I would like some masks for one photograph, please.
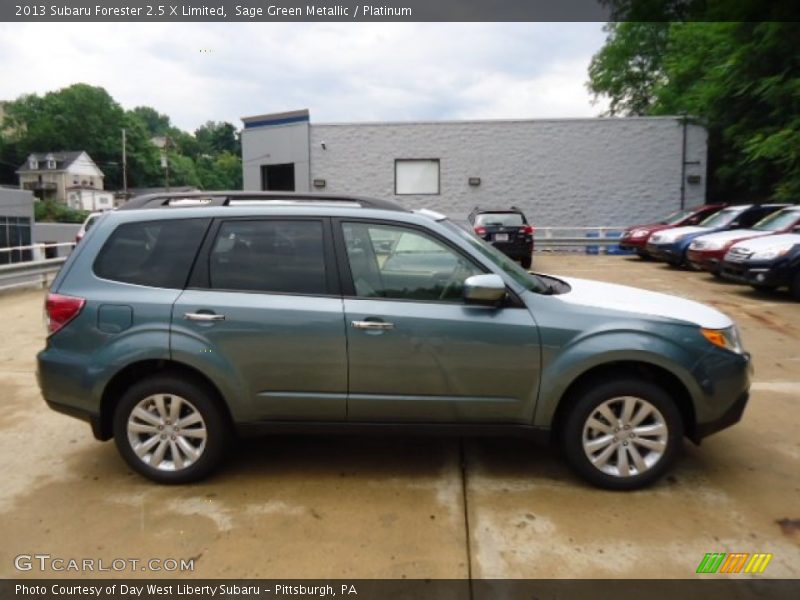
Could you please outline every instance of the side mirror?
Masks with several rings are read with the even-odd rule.
[[[506,287],[504,282],[500,276],[495,274],[484,274],[471,276],[465,280],[463,294],[464,299],[467,304],[488,305],[495,305],[505,298],[506,294]]]

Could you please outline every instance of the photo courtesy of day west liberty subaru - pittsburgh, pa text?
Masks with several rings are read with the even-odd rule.
[[[412,17],[411,7],[363,4],[359,5],[336,5],[328,6],[312,4],[299,4],[291,6],[270,4],[260,6],[220,3],[211,2],[201,5],[192,5],[177,3],[167,3],[161,4],[155,3],[141,6],[115,5],[74,6],[65,4],[20,4],[16,6],[16,16],[27,17],[63,17],[72,18],[95,17],[134,17],[139,18],[154,17],[214,17],[226,19],[230,16],[253,18],[349,17],[354,18],[387,17]]]

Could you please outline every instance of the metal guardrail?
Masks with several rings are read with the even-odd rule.
[[[0,248],[0,260],[7,254],[12,255],[16,252],[29,252],[32,259],[27,261],[15,262],[8,264],[0,264],[0,291],[22,287],[39,286],[43,287],[47,286],[49,276],[56,274],[66,260],[66,255],[53,258],[45,258],[47,249],[74,248],[75,243],[71,242],[66,243],[38,244],[6,248]]]
[[[564,226],[560,227],[537,227],[534,234],[535,250],[566,248],[577,248],[596,249],[601,246],[608,248],[618,246],[622,232],[628,227],[615,227],[611,226],[595,227],[577,227]]]

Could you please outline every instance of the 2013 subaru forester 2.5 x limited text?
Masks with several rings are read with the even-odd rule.
[[[410,212],[390,202],[351,197],[234,192],[143,196],[101,217],[61,268],[46,300],[49,334],[45,349],[38,354],[38,379],[44,398],[53,409],[89,420],[98,440],[114,439],[122,456],[133,469],[157,482],[178,483],[201,479],[217,466],[238,432],[369,431],[488,433],[523,432],[559,442],[572,468],[595,486],[632,490],[654,481],[670,467],[685,435],[695,441],[739,421],[747,401],[751,366],[732,320],[712,308],[680,298],[617,285],[528,273],[500,252],[434,212]]]

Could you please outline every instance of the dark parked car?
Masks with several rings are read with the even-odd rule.
[[[646,250],[647,241],[653,233],[666,229],[679,227],[696,225],[728,205],[722,204],[709,204],[686,209],[677,210],[666,217],[654,223],[642,225],[635,225],[626,229],[620,239],[619,247],[623,250],[635,251],[641,258],[650,258]]]
[[[712,215],[704,220],[697,226],[690,226],[680,227],[654,233],[650,238],[646,247],[648,254],[656,259],[665,261],[672,266],[680,266],[686,263],[688,247],[695,238],[720,231],[748,228],[775,211],[788,207],[788,204],[753,204],[729,206]]]
[[[771,290],[787,286],[793,299],[800,301],[800,234],[792,233],[762,237],[743,241],[732,246],[725,256],[721,268],[721,276],[726,279],[748,284],[757,289]]]
[[[752,366],[733,321],[716,309],[678,297],[588,280],[536,275],[438,213],[408,210],[388,201],[338,196],[240,192],[140,196],[100,219],[67,259],[46,296],[47,341],[38,358],[37,380],[50,407],[90,422],[98,440],[114,439],[129,467],[158,482],[179,483],[201,479],[218,464],[234,433],[325,431],[518,433],[559,442],[571,466],[592,484],[613,489],[635,489],[658,479],[677,457],[684,436],[696,442],[739,421],[747,404]]]
[[[534,227],[530,224],[522,211],[513,206],[509,209],[483,209],[476,207],[469,216],[469,221],[476,235],[482,239],[492,244],[509,257],[520,262],[521,266],[527,269],[531,267],[532,261]]]

